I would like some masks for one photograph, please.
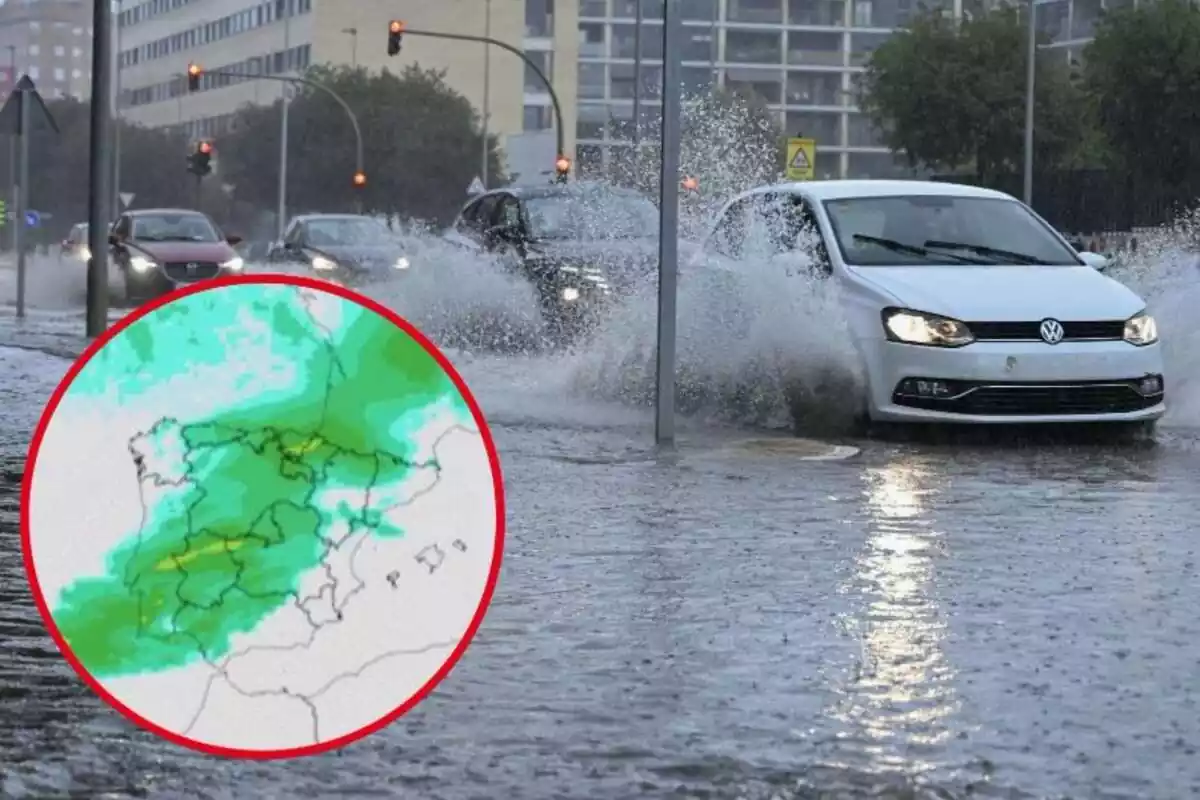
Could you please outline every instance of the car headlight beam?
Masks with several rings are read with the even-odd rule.
[[[130,259],[130,266],[136,273],[145,273],[151,271],[157,266],[156,262],[149,258],[139,255],[133,255]]]
[[[1159,337],[1155,318],[1146,312],[1142,312],[1125,321],[1123,336],[1125,341],[1136,346],[1146,346],[1157,342]]]
[[[407,270],[410,266],[410,262],[408,258],[401,256],[394,263],[392,268],[400,270]]]
[[[239,271],[243,269],[244,265],[244,260],[239,256],[234,256],[234,257],[220,264],[221,268],[233,271]]]
[[[958,320],[937,315],[904,309],[889,308],[883,311],[883,325],[888,338],[893,341],[916,345],[942,347],[959,347],[975,342],[974,337],[966,324]]]

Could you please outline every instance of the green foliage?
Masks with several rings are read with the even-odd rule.
[[[448,86],[439,72],[410,66],[399,76],[386,70],[375,75],[363,69],[318,67],[305,76],[338,93],[357,116],[362,130],[367,187],[354,188],[355,148],[353,129],[344,110],[325,92],[308,87],[294,98],[289,109],[288,206],[289,210],[352,211],[360,198],[366,212],[390,213],[443,222],[451,219],[465,200],[465,188],[480,170],[482,147],[479,119],[468,100]],[[235,197],[262,208],[275,208],[277,201],[281,102],[268,106],[245,106],[237,112],[233,130],[218,142],[222,180],[235,185]],[[504,181],[495,139],[491,141],[489,186]]]
[[[1098,126],[1106,139],[1116,166],[1148,183],[1180,194],[1197,173],[1200,131],[1200,119],[1196,111],[1200,106],[1200,9],[1186,0],[1160,0],[1150,3],[1116,9],[1107,13],[1099,24],[1094,41],[1085,49],[1086,69],[1084,83],[1094,103]]]
[[[59,129],[58,135],[48,128],[33,130],[29,143],[30,207],[52,215],[38,235],[44,239],[60,239],[72,225],[87,220],[89,190],[90,104],[72,99],[49,101],[47,106]],[[151,129],[123,123],[120,131],[121,159],[121,191],[135,193],[134,207],[195,205],[195,186],[186,172],[187,140],[169,129]],[[11,186],[7,159],[0,159],[0,185]]]
[[[870,117],[890,148],[906,153],[911,163],[948,171],[971,165],[985,178],[1020,169],[1024,147],[1027,33],[1024,17],[1016,9],[1006,8],[961,23],[934,12],[916,17],[907,30],[892,37],[875,50],[860,83],[860,106]],[[1088,114],[1084,94],[1072,81],[1066,60],[1044,53],[1037,61],[1035,87],[1035,156],[1041,169],[1071,162],[1085,134]]]

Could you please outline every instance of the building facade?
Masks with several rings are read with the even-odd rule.
[[[0,4],[0,62],[6,70],[0,73],[0,91],[6,95],[21,74],[28,74],[44,98],[50,100],[66,97],[86,99],[90,96],[91,69],[92,5],[81,0],[9,0]]]
[[[273,80],[236,80],[213,75],[204,76],[199,92],[189,93],[183,76],[192,61],[209,70],[224,70],[256,75],[296,75],[317,64],[356,65],[375,71],[385,68],[398,73],[410,64],[446,71],[446,81],[479,109],[487,109],[489,132],[503,138],[539,124],[549,96],[541,89],[524,90],[530,82],[524,63],[514,55],[484,45],[406,34],[400,55],[388,57],[385,45],[389,20],[402,19],[410,29],[488,36],[521,48],[526,41],[552,63],[556,36],[569,40],[574,18],[556,18],[552,13],[530,34],[524,0],[188,0],[122,0],[118,31],[120,114],[130,122],[151,126],[180,126],[193,138],[219,138],[241,104],[276,102],[287,85]],[[555,89],[562,95],[568,120],[573,120],[574,69],[555,70]]]

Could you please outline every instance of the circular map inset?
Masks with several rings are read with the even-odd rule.
[[[313,754],[346,744],[385,726],[429,693],[462,655],[485,613],[498,575],[503,541],[503,489],[496,453],[479,408],[450,364],[422,335],[387,310],[340,287],[292,276],[248,276],[207,283],[133,312],[93,345],[69,371],[43,413],[28,457],[22,501],[22,533],[29,578],[40,610],[60,649],[93,689],[130,719],[174,742],[212,753],[264,758]]]

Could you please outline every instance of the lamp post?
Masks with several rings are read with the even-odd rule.
[[[282,98],[279,163],[277,225],[277,239],[282,241],[284,235],[286,223],[286,212],[288,145],[290,87],[285,82],[282,86]],[[284,46],[283,50],[284,64],[286,69],[290,46],[290,14],[284,18]],[[287,8],[285,13],[291,10]]]
[[[355,69],[357,66],[357,41],[358,29],[354,27],[343,28],[341,32],[350,36],[351,38],[351,64]]]
[[[490,48],[489,44],[484,44],[483,91],[481,131],[482,129],[482,158],[480,180],[485,190],[488,188],[489,178],[489,127],[490,105]],[[491,38],[491,20],[492,0],[485,0],[484,33],[485,40]]]

